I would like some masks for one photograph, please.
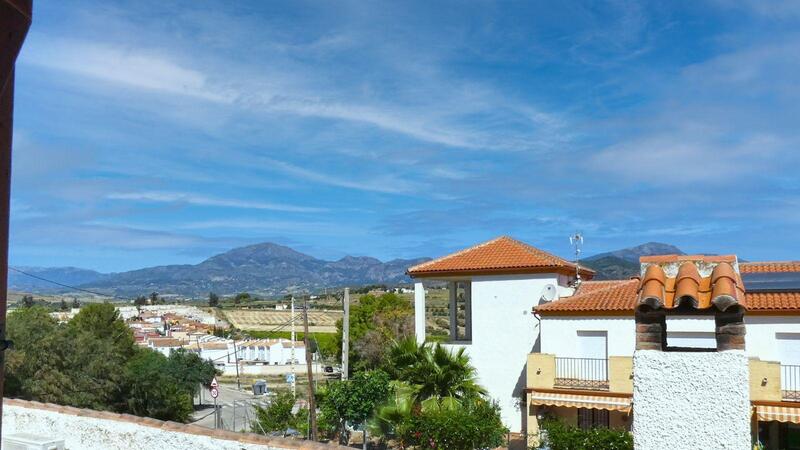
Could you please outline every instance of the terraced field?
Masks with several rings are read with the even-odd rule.
[[[292,314],[287,310],[258,310],[235,309],[231,310],[224,310],[224,314],[231,325],[242,330],[265,331],[271,331],[279,328],[279,331],[290,331],[289,322]],[[329,310],[310,310],[309,315],[309,331],[321,333],[336,333],[336,321],[342,319],[343,311]],[[296,320],[296,331],[302,331],[303,327],[302,317],[300,314]],[[295,311],[299,314],[302,311]]]

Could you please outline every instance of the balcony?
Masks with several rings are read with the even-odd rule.
[[[781,397],[783,401],[796,402],[800,402],[800,365],[781,365]]]
[[[555,357],[555,371],[554,388],[569,389],[598,390],[609,390],[608,363],[608,359],[590,358],[577,358]]]
[[[606,359],[594,358],[579,358],[557,357],[551,354],[532,353],[528,355],[527,377],[529,389],[550,390],[580,390],[603,391],[618,393],[632,393],[632,357],[611,356]]]

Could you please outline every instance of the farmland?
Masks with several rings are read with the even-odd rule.
[[[270,331],[279,329],[285,331],[290,330],[291,311],[287,310],[245,309],[224,309],[224,314],[229,323],[234,327],[242,330],[259,331]],[[309,331],[320,333],[336,333],[336,321],[342,318],[342,311],[330,310],[310,310],[308,314],[309,320]],[[295,325],[298,331],[302,330],[303,324],[302,319],[296,319]]]

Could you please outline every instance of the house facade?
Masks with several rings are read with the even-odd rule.
[[[637,348],[637,334],[647,327],[636,323],[636,307],[647,296],[640,278],[628,280],[583,282],[574,294],[534,308],[534,314],[541,318],[540,351],[529,354],[527,389],[527,431],[535,440],[539,422],[544,416],[555,416],[581,427],[600,426],[630,429],[639,410],[633,401],[635,370],[633,356]],[[741,304],[746,310],[743,320],[746,336],[740,343],[747,360],[749,383],[735,392],[748,391],[752,413],[751,440],[763,443],[767,449],[800,448],[800,306],[800,262],[741,263],[735,256],[710,257],[668,255],[642,258],[642,277],[647,266],[667,262],[679,270],[688,263],[711,266],[723,260],[733,268],[737,282],[742,289]],[[719,320],[713,316],[700,314],[687,307],[680,307],[664,317],[664,342],[658,344],[674,352],[687,348],[696,355],[719,350]],[[664,292],[676,299],[689,298],[684,293],[676,296],[678,272],[666,278]],[[699,283],[706,283],[706,295],[710,295],[710,284],[695,276]],[[665,351],[664,357],[675,355]]]
[[[528,412],[524,402],[525,395],[527,355],[534,351],[538,334],[538,320],[530,310],[544,298],[570,294],[578,271],[575,265],[563,259],[508,237],[503,236],[461,251],[410,268],[407,273],[415,280],[415,332],[418,342],[424,342],[431,324],[426,309],[426,284],[446,284],[448,294],[449,334],[444,344],[451,349],[464,348],[477,372],[478,382],[487,389],[489,395],[500,404],[503,421],[513,433],[523,431]],[[583,279],[590,279],[594,273],[587,269],[579,269]]]

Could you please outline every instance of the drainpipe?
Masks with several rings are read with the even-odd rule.
[[[0,61],[0,275],[0,335],[0,416],[2,416],[2,396],[4,384],[4,351],[12,344],[5,339],[6,320],[9,226],[11,175],[11,159],[13,123],[14,67],[16,59],[31,23],[32,0],[0,0]],[[2,429],[0,424],[0,439],[2,439]]]

